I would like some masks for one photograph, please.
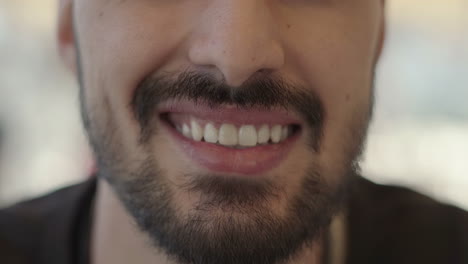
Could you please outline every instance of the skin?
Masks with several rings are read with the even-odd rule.
[[[183,155],[169,143],[168,135],[159,132],[151,138],[149,149],[143,150],[138,143],[140,128],[128,106],[138,84],[151,73],[177,73],[186,69],[207,73],[233,87],[239,86],[260,71],[265,71],[315,91],[321,99],[327,114],[323,129],[322,151],[316,155],[307,148],[306,138],[300,138],[283,164],[269,172],[266,178],[275,175],[277,183],[284,185],[286,194],[295,194],[312,158],[320,169],[325,181],[333,187],[342,181],[353,160],[348,159],[349,151],[358,156],[361,135],[354,135],[349,128],[355,126],[365,129],[371,115],[374,69],[382,48],[384,32],[383,2],[371,0],[270,0],[130,0],[60,0],[58,40],[60,53],[67,66],[80,78],[86,112],[93,112],[93,120],[105,131],[105,123],[111,119],[116,128],[111,134],[112,142],[119,142],[118,149],[126,155],[120,162],[129,171],[136,170],[136,161],[150,155],[164,172],[165,179],[175,183],[171,188],[176,194],[174,200],[182,214],[193,208],[198,200],[176,187],[184,182],[178,175],[186,173],[206,173],[206,169],[202,168]],[[164,253],[148,245],[148,236],[134,227],[133,220],[120,201],[112,187],[105,180],[99,180],[95,208],[92,236],[92,263],[171,263]],[[319,263],[322,246],[319,240],[299,253],[293,263]],[[287,195],[268,204],[272,212],[280,216],[286,214]],[[281,175],[291,175],[287,180]]]

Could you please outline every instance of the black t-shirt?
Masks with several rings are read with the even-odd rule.
[[[0,263],[11,264],[89,264],[89,238],[91,218],[91,210],[96,188],[96,179],[91,179],[84,183],[62,189],[48,195],[18,204],[0,211]]]
[[[405,188],[377,185],[360,178],[353,186],[348,205],[346,264],[468,264],[468,213],[455,207],[442,204]],[[86,182],[60,190],[46,196],[18,204],[12,207],[0,210],[0,264],[89,264],[89,256],[91,213],[92,204],[96,189],[96,179],[91,179]]]

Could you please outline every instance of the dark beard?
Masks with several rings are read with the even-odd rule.
[[[319,175],[310,170],[308,175],[302,180],[300,192],[290,201],[284,217],[276,216],[267,205],[275,200],[277,195],[281,195],[281,190],[268,184],[257,183],[253,186],[249,183],[224,179],[220,176],[210,175],[199,176],[183,189],[189,191],[199,190],[204,198],[198,202],[191,213],[181,215],[177,212],[169,189],[162,178],[164,174],[154,174],[153,170],[142,170],[136,179],[111,182],[129,211],[136,220],[141,230],[149,234],[155,246],[164,250],[165,253],[179,263],[208,264],[265,264],[280,263],[292,259],[306,247],[310,247],[312,243],[323,238],[333,215],[340,209],[346,196],[347,184],[343,183],[333,189],[325,185]]]
[[[97,158],[100,175],[110,183],[142,231],[148,234],[156,246],[180,263],[207,264],[230,263],[261,264],[280,263],[293,258],[304,248],[322,237],[335,213],[339,211],[345,200],[348,183],[352,178],[367,127],[368,117],[360,118],[351,131],[353,142],[344,150],[345,162],[336,166],[344,167],[339,184],[329,185],[320,171],[320,166],[311,160],[309,169],[302,178],[299,191],[295,194],[290,194],[285,216],[275,215],[268,206],[285,196],[278,182],[260,181],[256,182],[224,178],[218,175],[191,175],[187,177],[187,184],[177,187],[181,190],[200,194],[200,200],[190,212],[178,212],[169,182],[149,153],[144,161],[132,161],[120,148],[120,139],[116,132],[118,128],[105,98],[103,106],[106,117],[99,119],[107,121],[105,126],[99,123],[97,118],[88,114],[82,93],[82,110],[84,122]],[[223,104],[234,104],[241,108],[257,107],[261,108],[282,107],[296,111],[301,114],[313,133],[309,137],[309,145],[312,152],[319,154],[325,113],[319,97],[309,90],[286,85],[284,81],[267,77],[255,79],[238,88],[229,87],[217,82],[208,76],[194,73],[182,73],[176,79],[149,77],[135,90],[132,108],[141,128],[140,146],[145,150],[152,136],[157,132],[154,120],[155,106],[168,99],[187,99],[206,102],[214,108]],[[289,175],[277,175],[284,180]]]

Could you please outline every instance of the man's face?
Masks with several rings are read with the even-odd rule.
[[[379,50],[382,27],[382,2],[373,0],[176,0],[78,0],[73,2],[75,36],[80,72],[82,110],[86,128],[95,151],[101,176],[107,180],[140,226],[169,256],[186,263],[273,263],[293,257],[304,246],[320,238],[332,216],[340,207],[363,143],[372,108],[372,86],[374,69]]]

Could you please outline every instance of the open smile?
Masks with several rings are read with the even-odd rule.
[[[234,173],[248,175],[258,175],[276,167],[286,158],[294,143],[301,136],[302,122],[293,113],[280,109],[269,110],[249,109],[240,109],[232,106],[210,107],[206,105],[187,102],[168,103],[159,110],[161,120],[166,130],[187,155],[198,164],[215,172]]]

